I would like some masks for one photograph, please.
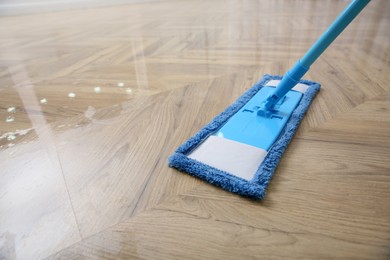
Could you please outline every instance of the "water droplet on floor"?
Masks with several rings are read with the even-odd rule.
[[[41,104],[47,104],[47,99],[46,98],[42,98],[40,101]]]
[[[7,110],[8,113],[15,113],[16,112],[16,108],[12,106],[13,107],[8,107]]]
[[[15,121],[15,118],[13,116],[9,116],[6,118],[6,122],[9,123]]]
[[[7,138],[8,141],[11,141],[17,138],[16,137],[15,135],[8,135]]]
[[[124,87],[124,83],[122,82],[120,82],[116,85],[119,87]]]
[[[70,92],[69,94],[68,92],[68,97],[73,98],[77,95],[76,94],[72,92]]]
[[[127,88],[126,91],[127,95],[128,94],[132,93],[132,89],[131,88]]]
[[[96,93],[100,93],[101,91],[101,87],[97,86],[95,87],[94,88],[94,92]]]

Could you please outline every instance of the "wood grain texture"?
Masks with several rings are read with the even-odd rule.
[[[314,65],[305,78],[322,83],[322,89],[313,102],[279,165],[264,201],[255,202],[229,193],[167,167],[167,157],[181,144],[222,111],[265,74],[283,74],[300,57],[346,5],[345,1],[276,0],[272,1],[217,1],[173,0],[137,3],[123,0],[121,5],[89,6],[80,10],[80,3],[37,14],[26,14],[21,9],[18,16],[0,16],[0,259],[329,259],[388,259],[390,255],[390,37],[390,2],[385,0],[372,1],[364,11]]]

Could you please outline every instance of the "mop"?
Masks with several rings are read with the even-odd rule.
[[[353,0],[300,60],[282,77],[266,75],[225,110],[179,147],[168,160],[170,166],[231,192],[254,199],[263,199],[268,185],[284,152],[292,138],[313,99],[320,88],[319,84],[315,82],[301,79],[314,62],[371,0]]]

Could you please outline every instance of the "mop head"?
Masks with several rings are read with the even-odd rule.
[[[293,90],[298,91],[302,93],[302,97],[275,141],[271,145],[268,150],[264,150],[248,145],[226,139],[220,136],[216,135],[219,129],[264,87],[276,86],[282,77],[278,76],[265,75],[262,79],[247,91],[235,102],[192,137],[179,147],[169,159],[169,166],[197,177],[205,181],[231,192],[254,199],[260,199],[264,198],[267,187],[285,150],[293,137],[295,132],[304,116],[314,97],[320,88],[320,84],[306,80],[301,80]],[[262,134],[258,133],[261,139]]]

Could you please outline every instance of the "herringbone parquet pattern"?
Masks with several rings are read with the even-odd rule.
[[[283,74],[309,47],[348,3],[336,0],[318,1],[295,0],[253,1],[248,0],[180,1],[168,0],[34,14],[0,17],[0,259],[130,259],[134,258],[149,259],[383,259],[389,258],[390,226],[390,2],[383,0],[373,1],[316,63],[305,78],[322,83],[322,89],[314,101],[283,158],[269,187],[266,200],[255,202],[231,194],[167,167],[167,158],[177,147],[228,106],[265,74]]]

